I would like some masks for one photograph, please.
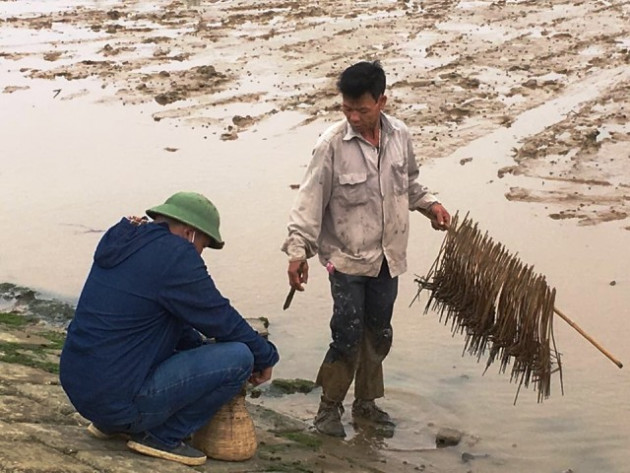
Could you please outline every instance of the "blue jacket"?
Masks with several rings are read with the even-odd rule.
[[[198,332],[219,342],[238,341],[248,345],[254,356],[254,370],[259,371],[278,362],[278,355],[274,346],[255,331],[218,291],[202,259],[190,242],[170,232],[166,224],[148,223],[138,226],[124,218],[106,232],[97,247],[93,264],[83,289],[73,319],[70,323],[60,362],[60,382],[76,409],[84,416],[97,424],[108,425],[122,425],[132,422],[137,416],[134,398],[150,372],[177,350],[201,345],[203,339]]]

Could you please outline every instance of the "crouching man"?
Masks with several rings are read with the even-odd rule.
[[[93,423],[87,429],[96,437],[129,436],[128,447],[140,453],[189,465],[202,465],[206,459],[205,455],[183,441],[208,422],[218,409],[237,394],[248,380],[255,386],[270,379],[273,367],[279,359],[276,348],[256,332],[219,292],[200,255],[206,247],[220,249],[225,244],[219,234],[219,212],[208,199],[198,193],[180,192],[145,213],[153,219],[124,218],[106,232],[96,249],[93,264],[82,291],[62,352],[60,364],[60,382],[78,412]]]

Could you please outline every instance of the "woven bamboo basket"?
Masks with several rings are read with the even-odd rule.
[[[245,404],[245,391],[243,391],[222,407],[212,418],[209,422],[195,433],[192,438],[192,445],[203,452],[210,458],[227,461],[242,461],[250,459],[255,454],[258,444],[254,424]]]

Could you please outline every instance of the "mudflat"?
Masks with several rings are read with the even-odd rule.
[[[505,194],[509,200],[547,203],[551,219],[576,219],[583,225],[627,218],[630,199],[630,158],[627,151],[630,132],[628,123],[630,43],[629,6],[623,1],[530,1],[326,2],[242,2],[164,1],[108,2],[105,6],[92,2],[59,2],[54,10],[40,2],[4,1],[0,25],[4,38],[0,56],[6,68],[26,58],[43,60],[21,69],[22,76],[34,79],[98,79],[109,92],[110,98],[127,104],[155,101],[164,107],[153,115],[154,120],[177,119],[191,125],[212,127],[222,140],[232,140],[275,113],[299,110],[306,122],[339,118],[339,103],[333,82],[341,69],[359,59],[381,60],[388,75],[389,112],[405,121],[413,131],[417,154],[421,162],[446,156],[464,144],[499,127],[509,128],[522,113],[570,93],[579,97],[564,118],[525,139],[513,151],[514,164],[496,170],[498,180],[509,174],[527,176]],[[37,47],[12,47],[25,32],[38,38]],[[4,83],[3,93],[19,93],[29,85]],[[60,84],[58,99],[72,99]],[[239,108],[241,113],[225,114]]]

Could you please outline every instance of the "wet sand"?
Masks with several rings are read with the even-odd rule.
[[[285,261],[279,250],[290,205],[317,135],[341,114],[333,83],[339,70],[360,59],[381,59],[388,75],[388,110],[411,126],[423,182],[436,191],[451,211],[470,212],[495,238],[545,274],[559,292],[558,304],[624,362],[630,359],[627,343],[630,181],[629,124],[630,5],[626,2],[598,1],[356,2],[265,2],[83,2],[0,1],[0,137],[5,145],[0,173],[2,239],[0,278],[76,300],[100,233],[125,213],[139,213],[180,188],[206,192],[220,208],[227,248],[204,256],[219,286],[243,313],[268,316],[283,357],[278,376],[312,378],[327,345],[330,305],[324,272],[314,273],[306,294],[297,295],[290,312],[279,309],[286,294]],[[418,305],[406,308],[415,293],[412,274],[425,272],[437,254],[441,238],[418,217],[413,222],[408,274],[402,278],[395,325],[397,339],[386,366],[388,391],[383,403],[400,421],[395,437],[370,448],[387,458],[414,463],[426,458],[446,471],[625,471],[627,454],[629,378],[565,326],[555,327],[565,362],[565,397],[556,384],[551,398],[540,407],[531,391],[512,407],[515,386],[491,369],[482,377],[483,366],[461,355],[463,342]],[[436,426],[452,426],[479,440],[450,451],[436,451],[430,440]],[[314,414],[317,395],[263,402],[307,420]],[[463,452],[478,455],[472,463],[461,460]]]

